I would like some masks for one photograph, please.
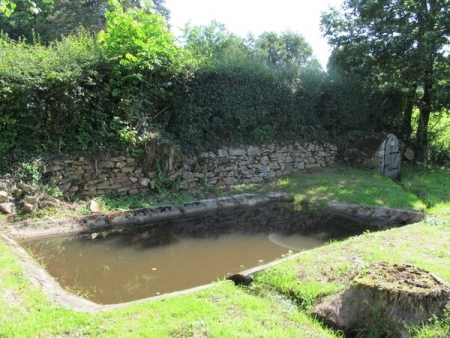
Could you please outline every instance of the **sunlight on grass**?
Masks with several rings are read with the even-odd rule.
[[[305,171],[294,173],[287,177],[280,178],[276,180],[277,189],[290,193],[295,196],[296,200],[322,198],[327,198],[338,201],[369,206],[382,206],[403,209],[424,210],[427,205],[410,191],[407,191],[397,184],[393,184],[392,180],[372,170],[364,170],[352,168],[345,168],[345,170],[338,166],[331,168],[324,168],[312,171]]]
[[[277,182],[279,186],[286,186],[290,184],[290,179],[288,178],[282,178],[284,179],[279,179]]]
[[[436,204],[432,207],[429,210],[430,213],[436,215],[445,216],[449,216],[450,218],[450,202],[442,202]]]

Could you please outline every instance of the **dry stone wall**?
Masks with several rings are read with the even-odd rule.
[[[93,160],[82,157],[54,161],[46,168],[46,172],[50,175],[52,180],[66,197],[77,195],[87,197],[107,194],[113,191],[121,195],[131,195],[154,188],[156,173],[144,173],[142,167],[134,158],[123,156],[116,156],[97,160]]]
[[[224,148],[220,149],[216,152],[206,152],[201,154],[197,157],[186,160],[184,166],[182,185],[187,186],[200,182],[204,182],[208,185],[229,185],[239,183],[256,183],[261,182],[265,179],[272,178],[300,170],[328,166],[334,163],[336,156],[337,148],[330,144],[321,145],[312,143],[305,144],[295,143],[288,145],[276,145],[272,144],[259,146],[253,146],[234,148]]]
[[[159,168],[171,168],[170,172],[159,173],[154,169],[146,170],[143,165],[133,158],[125,156],[119,156],[92,160],[84,157],[56,160],[46,167],[46,172],[56,184],[66,198],[76,195],[84,197],[104,195],[113,192],[123,195],[131,195],[150,190],[154,190],[158,179],[172,182],[179,180],[180,188],[188,188],[198,184],[215,185],[229,185],[239,183],[254,183],[300,170],[328,166],[334,163],[336,156],[337,148],[331,144],[295,143],[286,145],[274,145],[250,146],[234,148],[225,147],[213,152],[206,152],[197,156],[185,157],[179,165],[175,165],[173,156],[165,160],[170,162],[169,166],[164,163],[160,163]],[[150,166],[156,168],[159,166]]]

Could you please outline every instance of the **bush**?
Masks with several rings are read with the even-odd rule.
[[[104,138],[105,105],[109,103],[104,76],[107,65],[97,44],[92,36],[81,34],[82,35],[68,37],[47,47],[38,44],[29,46],[22,41],[15,42],[2,35],[1,42],[3,46],[0,50],[0,110],[4,113],[0,127],[0,154],[19,149],[35,152],[43,151],[86,150]]]
[[[189,81],[179,81],[174,98],[173,116],[167,129],[177,136],[182,145],[189,145],[191,149],[202,149],[227,144],[254,143],[307,139],[314,136],[312,131],[322,128],[315,116],[315,105],[323,74],[319,72],[301,75],[295,70],[285,68],[275,69],[267,67],[265,63],[243,58],[235,59],[229,57],[217,60],[211,65],[201,67]]]

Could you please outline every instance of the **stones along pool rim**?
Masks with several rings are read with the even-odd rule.
[[[40,289],[52,300],[62,306],[81,312],[94,312],[124,307],[134,304],[152,300],[158,300],[190,293],[211,287],[213,283],[125,303],[102,305],[93,302],[64,290],[54,278],[40,265],[29,254],[18,242],[39,239],[65,237],[110,230],[126,226],[139,226],[151,222],[210,212],[239,207],[250,207],[278,202],[293,202],[293,197],[286,193],[271,192],[265,195],[244,194],[208,199],[185,203],[180,207],[170,205],[116,212],[105,215],[100,214],[81,217],[64,218],[47,221],[32,222],[28,221],[9,225],[0,235],[1,240],[5,242],[21,265],[33,284]],[[383,225],[400,226],[420,222],[426,217],[423,213],[382,207],[367,207],[317,198],[316,202],[324,203],[327,212],[351,216]],[[304,252],[300,252],[284,258],[240,272],[244,275],[249,275],[297,257]]]

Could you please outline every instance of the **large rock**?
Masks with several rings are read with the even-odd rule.
[[[19,188],[23,191],[27,193],[33,191],[34,189],[32,185],[30,185],[23,183],[19,183],[17,184],[18,188]]]
[[[4,214],[12,214],[14,211],[14,204],[12,203],[1,203],[0,206],[0,212]]]
[[[36,196],[28,196],[26,197],[25,197],[23,201],[30,204],[34,204],[33,205],[38,203],[38,197]]]
[[[89,203],[89,209],[92,213],[96,213],[100,212],[101,208],[100,204],[94,200],[91,200]]]
[[[407,160],[412,161],[414,160],[415,154],[413,150],[409,148],[408,147],[405,151],[404,156]]]
[[[23,203],[23,210],[28,213],[32,213],[34,210],[36,206],[30,203],[24,202]]]
[[[8,193],[5,191],[0,191],[0,203],[3,203],[8,201]]]

